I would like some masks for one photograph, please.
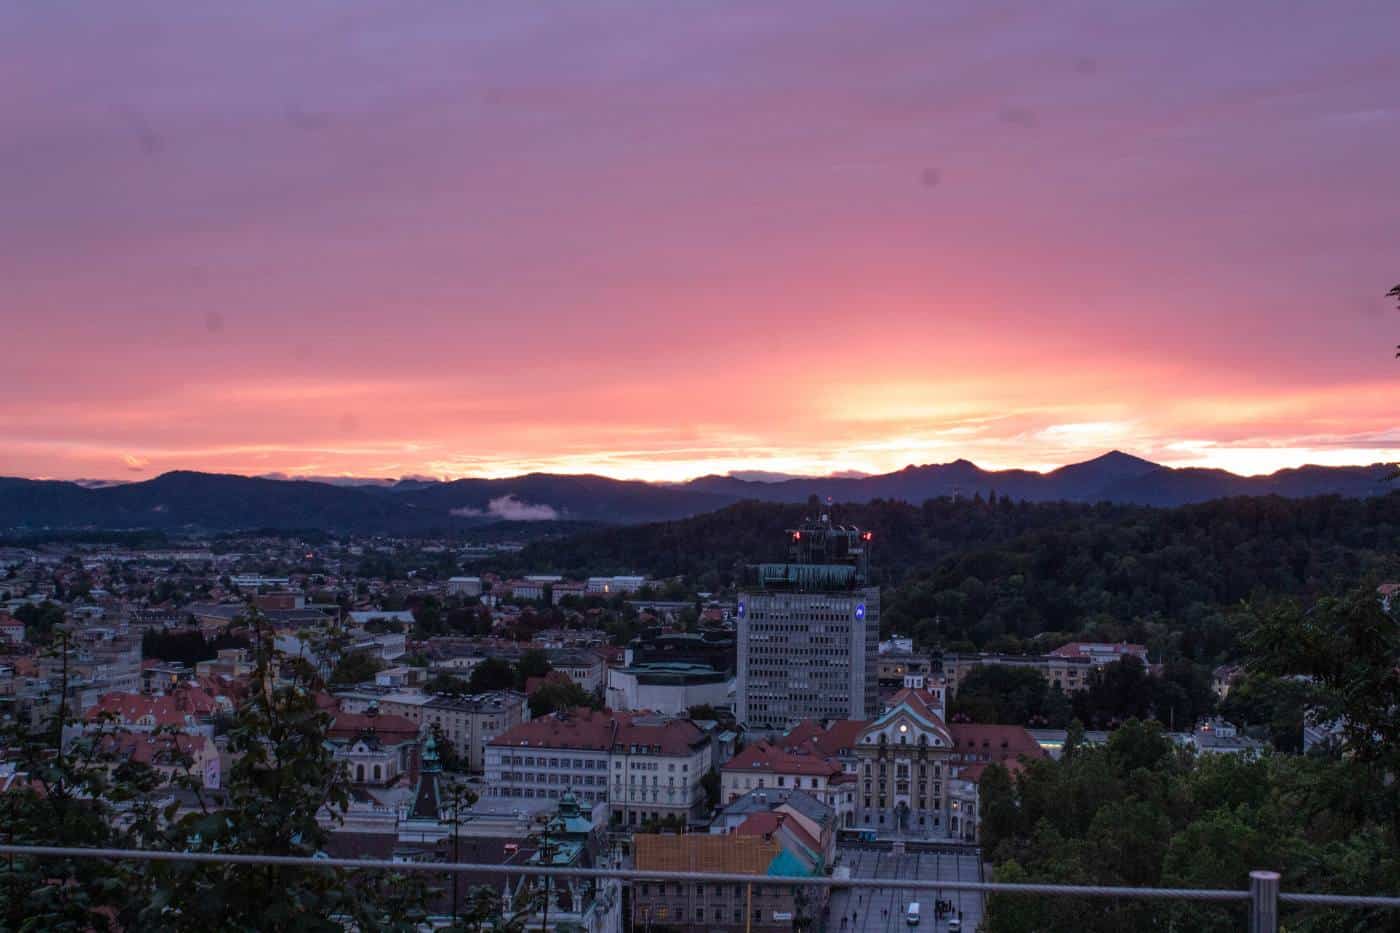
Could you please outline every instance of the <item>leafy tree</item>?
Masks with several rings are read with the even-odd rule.
[[[324,849],[329,833],[321,818],[340,819],[350,803],[350,780],[324,739],[330,720],[315,700],[316,675],[309,664],[299,658],[279,664],[280,676],[274,681],[273,666],[279,659],[260,617],[254,616],[256,666],[251,679],[249,700],[238,710],[227,743],[235,761],[228,771],[223,803],[183,817],[166,833],[169,845],[196,851],[311,856]],[[156,891],[137,917],[142,929],[191,929],[342,930],[345,919],[362,928],[409,930],[426,919],[423,880],[405,876],[354,876],[335,870],[306,870],[267,866],[168,862],[149,865]]]
[[[469,693],[479,693],[512,688],[515,683],[515,672],[509,662],[496,658],[487,658],[473,668],[468,681]]]
[[[142,657],[182,663],[192,666],[198,662],[215,658],[219,650],[229,648],[249,648],[249,642],[246,637],[225,632],[210,640],[206,639],[197,628],[186,631],[168,629],[164,630],[148,629],[142,636]]]
[[[435,723],[431,728],[437,753],[442,767],[447,772],[461,773],[468,770],[467,760],[461,756],[453,743],[444,735],[440,725]],[[462,786],[454,784],[454,788]],[[469,802],[462,805],[469,806]]]
[[[373,634],[383,634],[388,633],[399,634],[405,632],[405,627],[402,622],[392,619],[372,619],[366,623],[363,627],[366,632]]]
[[[528,681],[532,678],[544,677],[553,669],[545,654],[537,649],[532,649],[522,655],[515,668],[515,681],[517,689],[523,689]]]
[[[973,668],[959,685],[950,708],[950,715],[966,717],[974,722],[1048,726],[1061,726],[1068,722],[1070,711],[1069,699],[1057,688],[1050,688],[1044,675],[1037,670],[1000,665],[982,665]]]
[[[532,717],[540,717],[556,711],[585,707],[595,709],[601,708],[601,701],[575,683],[560,684],[556,683],[547,683],[538,688],[527,698]]]
[[[65,613],[62,606],[47,600],[38,604],[27,603],[14,610],[14,617],[25,625],[26,639],[33,644],[48,644],[55,629],[65,622]]]
[[[330,682],[334,685],[348,685],[361,683],[374,678],[376,674],[386,666],[382,660],[364,651],[353,651],[343,655],[331,673]]]
[[[721,798],[722,788],[721,776],[715,768],[711,767],[701,780],[701,787],[705,793],[707,807],[712,810],[719,806]]]
[[[1394,714],[1395,624],[1381,609],[1373,587],[1366,586],[1343,597],[1321,599],[1306,611],[1290,604],[1251,607],[1242,622],[1245,642],[1255,650],[1241,703],[1248,709],[1250,690],[1281,689],[1284,678],[1309,678],[1325,713],[1348,721],[1348,754],[1337,757],[1269,754],[1259,757],[1196,754],[1173,747],[1157,722],[1126,721],[1102,747],[1082,746],[1082,731],[1074,723],[1061,759],[1029,762],[1012,782],[988,767],[981,783],[983,841],[997,880],[1089,884],[1137,884],[1243,889],[1253,868],[1278,869],[1286,889],[1359,894],[1400,890],[1400,831],[1393,782],[1396,766],[1390,719]],[[1078,901],[1071,913],[1060,900],[996,894],[988,900],[987,929],[996,931],[1162,929],[1233,930],[1244,925],[1242,906],[1162,902]],[[1290,930],[1382,929],[1394,919],[1380,912],[1315,910],[1293,916]]]
[[[1088,689],[1078,692],[1074,699],[1075,717],[1101,728],[1110,727],[1126,719],[1138,719],[1150,717],[1153,709],[1152,698],[1153,686],[1145,666],[1140,659],[1130,656],[1108,664],[1090,674]]]
[[[116,819],[116,800],[135,800],[150,788],[151,781],[128,771],[126,786],[114,785],[103,750],[103,738],[111,731],[108,723],[66,745],[62,740],[62,729],[75,723],[74,711],[62,703],[42,731],[32,732],[19,722],[8,723],[4,738],[8,756],[19,776],[0,800],[6,823],[6,840],[14,844],[89,847],[136,847],[142,841],[134,823],[121,826]],[[91,859],[46,860],[17,856],[4,865],[0,896],[7,930],[114,930],[130,913],[125,891],[144,888],[132,866],[99,862]],[[68,693],[70,648],[66,634],[55,638],[55,653],[61,658],[59,696]]]
[[[1248,672],[1233,684],[1220,706],[1220,713],[1227,720],[1268,741],[1277,749],[1284,752],[1297,753],[1302,751],[1305,721],[1308,711],[1317,704],[1314,698],[1315,688],[1308,680],[1291,677],[1279,677],[1260,672]]]
[[[432,694],[443,694],[457,696],[467,695],[472,692],[469,682],[452,674],[440,673],[429,679],[424,685],[425,692]]]
[[[8,815],[7,840],[24,844],[307,856],[323,850],[329,822],[342,818],[349,796],[349,781],[324,741],[329,718],[314,701],[315,674],[304,661],[280,659],[259,619],[255,618],[257,663],[248,702],[238,710],[228,744],[237,757],[218,795],[204,790],[190,758],[173,745],[175,772],[169,783],[148,765],[124,760],[108,722],[90,726],[69,743],[61,741],[63,726],[73,724],[72,710],[61,704],[50,728],[34,735],[15,728],[5,744],[23,776],[0,797],[0,812]],[[0,867],[0,907],[9,930],[343,930],[347,924],[360,929],[415,930],[425,921],[426,888],[422,878],[222,863],[144,862],[99,859],[41,860],[18,857]],[[176,805],[157,807],[172,787],[195,793],[194,811],[182,815]],[[67,688],[67,638],[61,640],[61,686]]]
[[[687,717],[693,720],[708,721],[725,721],[733,718],[732,713],[726,710],[718,709],[708,704],[701,704],[688,708]]]
[[[1251,651],[1250,668],[1279,676],[1307,677],[1318,687],[1313,696],[1320,720],[1339,720],[1345,732],[1347,750],[1361,760],[1382,765],[1393,775],[1400,767],[1400,679],[1396,673],[1400,657],[1400,619],[1385,610],[1373,586],[1359,588],[1341,597],[1325,597],[1304,611],[1295,601],[1251,611],[1246,622],[1251,627],[1245,641]]]
[[[604,630],[608,633],[610,645],[621,647],[625,646],[640,634],[641,627],[635,619],[613,619],[605,624]]]
[[[676,814],[670,814],[663,817],[646,817],[636,831],[640,833],[655,834],[681,834],[687,825],[684,817]]]
[[[429,596],[421,600],[412,609],[415,622],[416,631],[420,637],[445,634],[448,630],[443,618],[442,606],[436,597]]]
[[[998,763],[991,763],[984,771],[978,787],[981,825],[980,830],[982,843],[989,852],[995,852],[1002,841],[1015,837],[1018,820],[1013,786],[1010,776],[1005,767]]]

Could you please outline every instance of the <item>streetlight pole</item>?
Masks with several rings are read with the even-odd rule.
[[[454,865],[460,861],[459,854],[459,836],[461,795],[460,786],[454,780],[453,787],[452,856]],[[460,873],[454,870],[452,874],[452,915],[454,928],[457,922],[459,914],[459,879]]]
[[[545,885],[544,892],[544,905],[541,929],[547,933],[548,916],[550,896],[550,876],[546,875],[544,881]],[[552,857],[549,847],[549,824],[546,820],[543,831],[543,842],[541,853],[552,865]]]

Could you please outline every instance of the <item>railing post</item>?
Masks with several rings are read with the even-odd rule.
[[[1280,876],[1278,872],[1258,870],[1250,872],[1251,917],[1250,933],[1278,933],[1278,897],[1280,885]]]

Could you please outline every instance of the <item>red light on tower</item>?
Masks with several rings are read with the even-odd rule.
[[[862,534],[862,539],[867,542],[871,541],[873,536],[871,532],[868,531]]]
[[[800,531],[793,531],[793,540],[795,541],[800,540],[801,536]]]

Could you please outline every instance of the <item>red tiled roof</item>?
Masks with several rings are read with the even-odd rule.
[[[616,729],[616,713],[578,709],[564,716],[554,714],[521,723],[498,735],[487,744],[494,746],[515,746],[587,749],[604,751],[611,749]]]
[[[766,832],[773,832],[781,823],[786,814],[774,813],[770,810],[765,810],[760,813],[750,814],[748,820],[743,821],[734,831],[743,836],[753,836],[762,835]]]
[[[859,735],[871,722],[863,720],[834,720],[825,728],[817,720],[804,720],[779,741],[783,747],[790,749],[812,749],[825,756],[837,756],[854,748]]]
[[[984,761],[1010,762],[1022,756],[1031,759],[1045,758],[1046,753],[1026,729],[1020,726],[992,724],[950,724],[948,728],[953,738],[955,754],[968,758],[975,756]]]
[[[171,694],[163,696],[150,696],[128,693],[108,693],[101,696],[96,704],[86,712],[86,719],[93,721],[108,713],[119,722],[131,724],[150,717],[156,726],[178,726],[210,716],[219,709],[219,703],[209,694],[199,687],[182,687]]]
[[[610,750],[615,744],[625,747],[644,746],[656,754],[679,755],[688,753],[695,745],[704,740],[704,733],[690,721],[681,719],[655,720],[620,711],[596,711],[580,708],[564,714],[554,714],[522,723],[495,737],[488,744],[495,746],[588,749],[601,751]]]
[[[567,685],[573,683],[572,679],[564,672],[557,670],[552,670],[542,677],[528,677],[525,686],[525,692],[527,696],[532,695],[543,686],[550,685]]]
[[[615,742],[625,747],[634,745],[650,747],[656,753],[670,755],[685,755],[705,738],[704,733],[689,719],[669,719],[662,721],[638,721],[638,717],[623,713],[617,713],[621,720]]]
[[[803,751],[791,751],[767,742],[760,741],[748,745],[720,768],[724,772],[760,772],[764,773],[835,776],[843,770],[840,764],[818,753]]]
[[[372,731],[383,740],[396,743],[408,741],[416,741],[418,737],[418,728],[417,724],[402,716],[386,714],[372,716],[364,714],[337,712],[327,732],[328,737],[340,739],[353,739],[362,733]]]
[[[787,813],[781,813],[780,827],[790,833],[804,846],[812,853],[819,854],[822,850],[820,842],[809,833],[797,819],[793,818]]]
[[[174,757],[178,755],[195,756],[207,740],[184,734],[143,734],[127,732],[121,732],[103,736],[98,745],[99,752],[128,761],[147,765],[160,764],[175,764]]]
[[[218,674],[197,675],[195,682],[201,689],[212,697],[224,697],[235,703],[241,702],[248,694],[248,680],[244,678],[233,678]]]
[[[755,836],[772,837],[781,828],[793,834],[797,841],[814,853],[819,853],[821,849],[820,843],[809,834],[789,813],[776,811],[763,811],[750,814],[732,833],[743,836]]]
[[[749,815],[733,832],[742,835],[771,835],[781,824],[786,815],[771,811],[763,811]]]

